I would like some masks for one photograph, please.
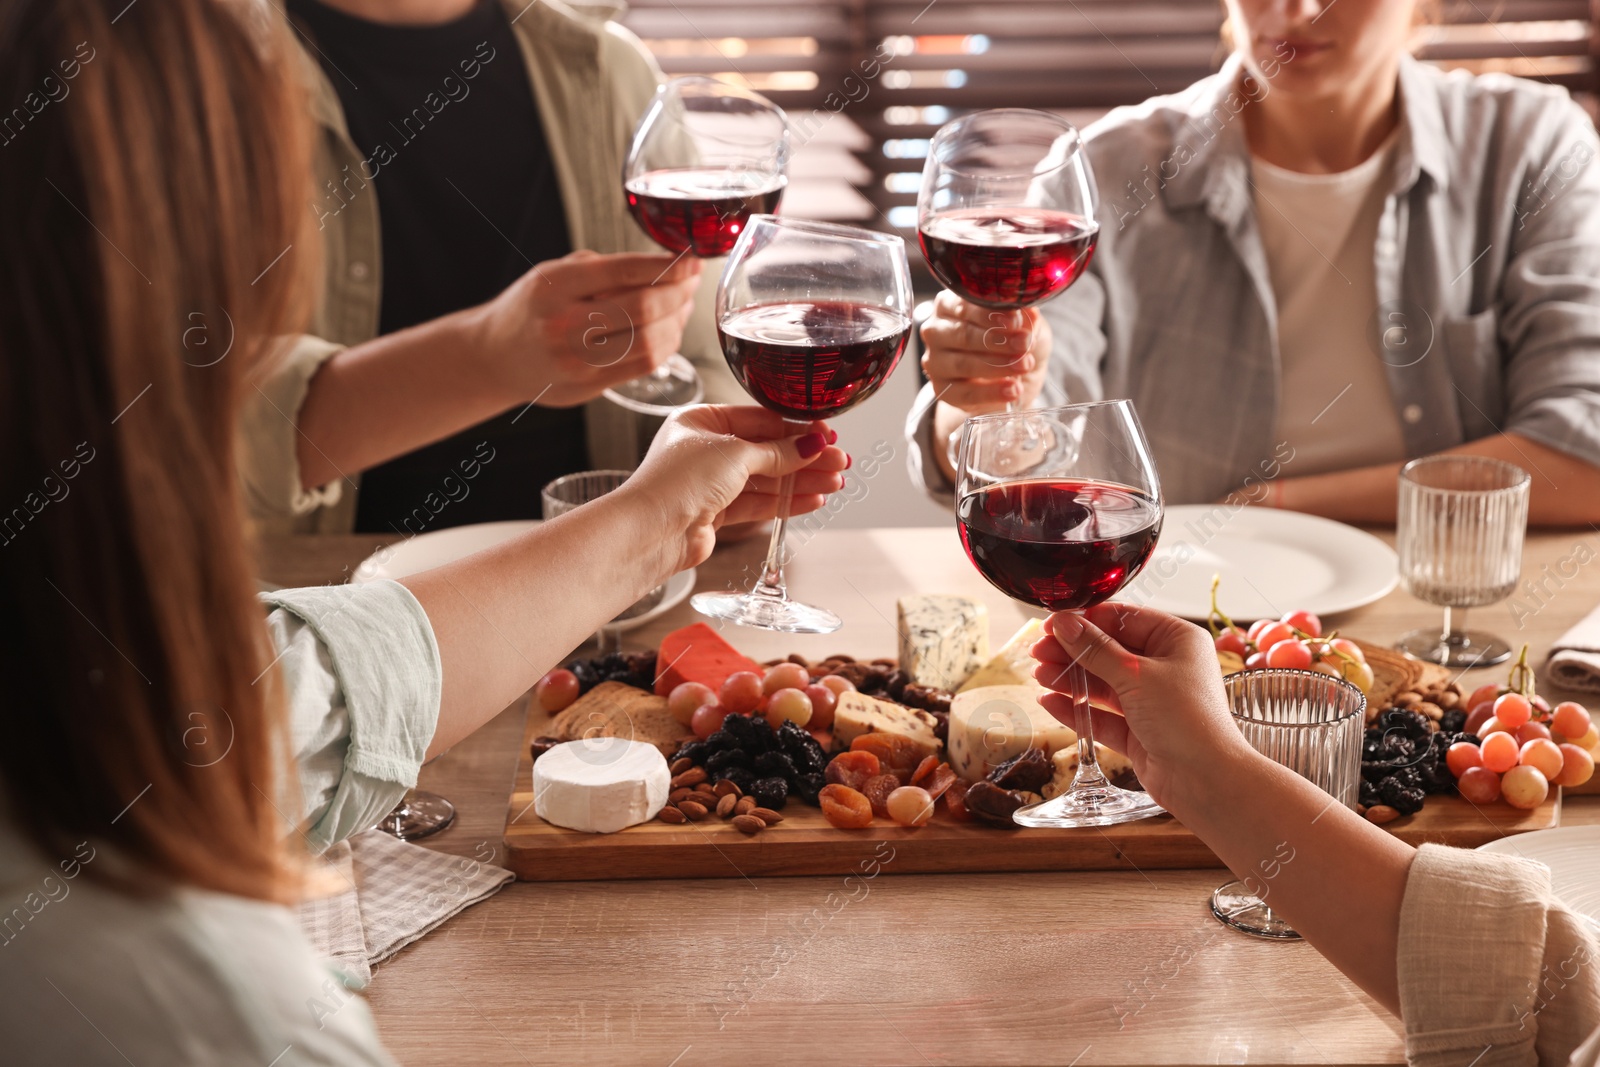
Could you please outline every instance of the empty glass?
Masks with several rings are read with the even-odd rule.
[[[1441,455],[1412,460],[1400,472],[1397,529],[1400,580],[1404,589],[1418,599],[1444,607],[1443,629],[1416,630],[1402,637],[1396,648],[1425,661],[1461,668],[1492,665],[1510,658],[1511,646],[1493,635],[1464,629],[1465,609],[1497,603],[1513,591],[1520,576],[1531,480],[1527,472],[1514,465],[1486,457]]]
[[[1331,801],[1354,809],[1358,801],[1361,752],[1364,737],[1366,698],[1354,685],[1319,672],[1271,668],[1236,673],[1224,679],[1234,718],[1246,740],[1258,751],[1309,780],[1329,794]],[[1228,882],[1212,893],[1211,912],[1225,925],[1264,937],[1291,939],[1300,937],[1267,903],[1275,870],[1269,860],[1245,878]]]
[[[453,804],[445,797],[424,790],[408,789],[401,803],[380,821],[376,828],[404,841],[416,840],[448,828],[452,824],[456,814]]]
[[[580,471],[555,479],[544,487],[541,494],[543,518],[548,521],[590,502],[621,486],[630,476],[631,472],[617,470]],[[652,590],[612,620],[618,622],[636,617],[653,609],[662,602],[666,588],[664,584]],[[598,651],[604,654],[607,643],[607,628],[603,626],[595,632]],[[621,642],[618,634],[618,648]]]

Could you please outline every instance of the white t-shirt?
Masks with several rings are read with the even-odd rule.
[[[1382,359],[1368,342],[1370,320],[1376,312],[1375,241],[1388,184],[1395,137],[1355,168],[1336,174],[1301,174],[1252,157],[1255,209],[1277,307],[1281,384],[1275,436],[1295,448],[1286,475],[1299,476],[1405,460],[1404,442]]]

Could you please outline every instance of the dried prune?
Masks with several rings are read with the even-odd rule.
[[[1054,768],[1051,760],[1041,749],[1029,748],[1022,753],[996,766],[987,777],[988,781],[1006,790],[1037,792],[1053,778]]]
[[[727,780],[738,786],[742,793],[748,793],[757,779],[756,773],[747,767],[739,766],[734,766],[715,773],[713,777],[717,780]]]
[[[546,736],[534,738],[530,746],[532,758],[535,762],[546,752],[562,743],[559,739]]]
[[[750,757],[743,749],[735,748],[725,748],[710,755],[704,760],[704,767],[709,772],[715,772],[737,766],[750,766]]]
[[[798,776],[799,771],[791,757],[780,751],[772,751],[757,755],[751,765],[758,774],[765,776],[779,776],[789,781]]]
[[[1404,775],[1396,775],[1382,781],[1378,786],[1378,793],[1384,803],[1396,809],[1402,815],[1410,815],[1420,810],[1424,803],[1424,793],[1420,787],[1407,781]]]
[[[835,675],[844,678],[852,683],[860,692],[867,692],[882,688],[882,675],[874,674],[870,665],[853,662],[844,664],[834,671]],[[868,678],[873,679],[869,687]]]
[[[819,793],[827,783],[822,772],[801,774],[793,784],[793,793],[803,802],[813,806],[817,806]]]
[[[638,674],[654,676],[658,656],[654,650],[643,650],[622,653],[622,658],[630,670]]]
[[[911,684],[905,687],[899,699],[908,706],[932,712],[949,712],[952,695],[946,691],[931,686]]]
[[[580,687],[580,691],[586,693],[600,682],[601,674],[589,660],[573,660],[566,668],[577,677]]]
[[[968,811],[976,818],[992,825],[1007,828],[1017,828],[1011,817],[1016,810],[1024,805],[1026,799],[1020,791],[1008,790],[986,780],[974,783],[966,792],[962,799]]]
[[[798,771],[804,773],[821,773],[827,765],[828,757],[821,745],[812,734],[790,721],[785,721],[777,733],[778,747],[792,759]]]
[[[1464,730],[1468,712],[1460,708],[1451,708],[1443,711],[1438,722],[1441,733],[1455,734],[1460,733]]]
[[[706,742],[701,740],[691,740],[685,742],[677,749],[672,758],[674,759],[685,758],[698,765],[703,765],[713,750]]]
[[[900,701],[904,692],[911,680],[903,670],[895,669],[888,673],[885,679],[885,690],[890,699]]]
[[[786,805],[789,789],[787,781],[783,777],[772,776],[755,779],[744,792],[755,799],[758,806],[776,811],[781,809]]]

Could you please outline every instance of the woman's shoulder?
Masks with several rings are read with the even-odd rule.
[[[1187,126],[1210,119],[1218,107],[1228,109],[1230,92],[1238,93],[1232,86],[1235,77],[1230,68],[1202,79],[1175,93],[1152,96],[1136,104],[1115,107],[1083,130],[1085,144],[1094,162],[1134,159],[1152,161],[1168,158]],[[1242,96],[1233,114],[1244,106]]]
[[[389,1064],[378,1043],[365,1005],[317,961],[290,913],[282,907],[211,892],[184,891],[138,898],[80,878],[70,883],[57,879],[48,903],[12,931],[0,956],[0,982],[9,992],[0,1002],[0,1031],[8,1034],[7,1062],[20,1064],[193,1063],[271,1062],[292,1045],[297,1063]]]
[[[1408,100],[1415,106],[1414,95],[1425,93],[1435,105],[1447,141],[1478,154],[1491,147],[1516,155],[1538,155],[1579,140],[1592,141],[1596,138],[1595,123],[1564,87],[1546,84],[1498,72],[1475,74],[1462,70],[1447,71],[1409,57],[1402,63],[1402,83]]]

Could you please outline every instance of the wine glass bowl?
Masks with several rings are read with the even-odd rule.
[[[897,236],[849,226],[757,215],[750,219],[728,259],[718,286],[715,308],[719,339],[732,373],[757,403],[783,416],[796,428],[850,410],[872,396],[896,368],[910,336],[913,296],[903,240]],[[793,475],[782,480],[779,512],[761,579],[750,593],[698,593],[690,603],[703,614],[750,626],[789,632],[820,633],[836,631],[841,622],[833,613],[788,598],[783,576],[783,537]]]
[[[918,238],[926,261],[939,282],[968,301],[996,310],[1016,310],[1047,301],[1070,286],[1086,270],[1098,242],[1097,195],[1092,171],[1077,129],[1053,114],[1027,109],[994,109],[974,113],[944,125],[931,141],[918,202]]]
[[[1099,604],[1119,592],[1150,559],[1161,529],[1163,505],[1154,463],[1132,403],[1121,400],[973,417],[962,427],[957,469],[956,514],[961,543],[976,568],[996,588],[1019,601],[1051,611],[1080,610]],[[1061,678],[1074,702],[1079,760],[1073,785],[1057,798],[1020,809],[1013,818],[1023,826],[1074,827],[1111,825],[1159,814],[1162,810],[1148,794],[1111,785],[1097,764],[1088,707],[1088,678],[1081,664],[1066,667]]]
[[[679,256],[716,257],[730,252],[752,215],[775,212],[786,187],[791,138],[784,111],[757,93],[710,77],[694,76],[671,79],[659,88],[636,129],[623,169],[623,189],[630,212],[651,240]],[[605,395],[617,404],[645,415],[664,415],[703,398],[703,386],[691,363],[675,354],[653,373],[607,390]]]

